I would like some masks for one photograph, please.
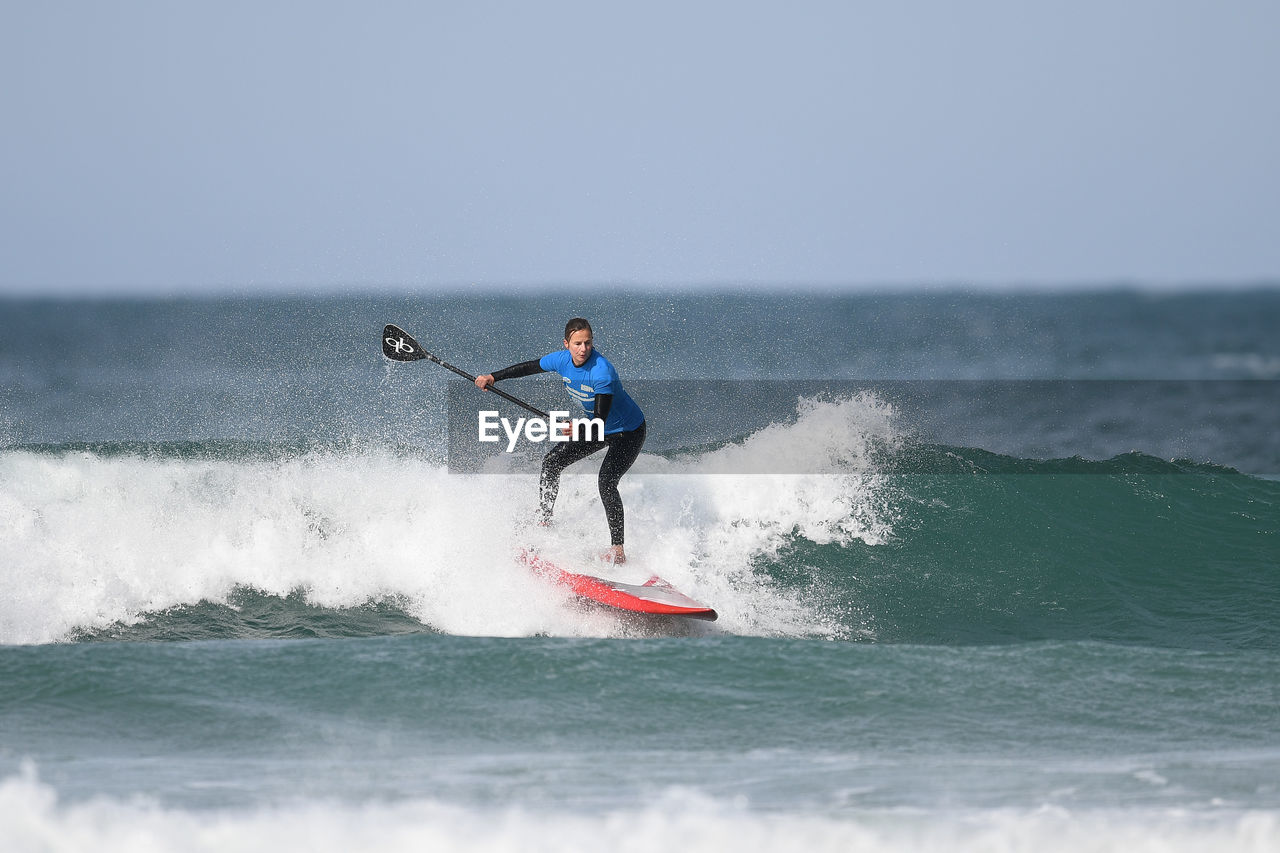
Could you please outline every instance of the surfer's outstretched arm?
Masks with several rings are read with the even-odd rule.
[[[482,390],[487,390],[494,382],[547,372],[540,364],[538,360],[531,360],[506,367],[493,373],[480,375],[475,378],[475,385]]]

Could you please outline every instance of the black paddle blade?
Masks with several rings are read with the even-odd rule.
[[[427,354],[414,338],[395,325],[389,324],[384,329],[382,339],[382,348],[384,356],[389,359],[397,361],[414,361],[428,358]]]

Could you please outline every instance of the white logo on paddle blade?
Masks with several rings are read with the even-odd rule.
[[[387,345],[394,349],[396,353],[410,353],[414,352],[413,346],[405,341],[403,337],[395,339],[389,337],[384,340]]]

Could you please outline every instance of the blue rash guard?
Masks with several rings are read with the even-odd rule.
[[[610,362],[594,348],[582,367],[574,366],[569,349],[560,349],[541,358],[537,364],[544,370],[557,372],[562,378],[567,392],[581,403],[588,417],[595,417],[595,395],[606,394],[612,395],[612,403],[606,414],[604,433],[610,435],[637,429],[644,421],[644,415],[638,406],[623,388],[617,372]]]

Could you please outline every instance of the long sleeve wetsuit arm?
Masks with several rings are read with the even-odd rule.
[[[604,422],[606,421],[612,404],[613,395],[609,393],[601,393],[594,396],[594,412],[593,417],[597,418]]]
[[[547,371],[540,365],[539,360],[532,360],[513,365],[494,372],[492,375],[495,382],[507,379],[513,379],[545,372]]]

